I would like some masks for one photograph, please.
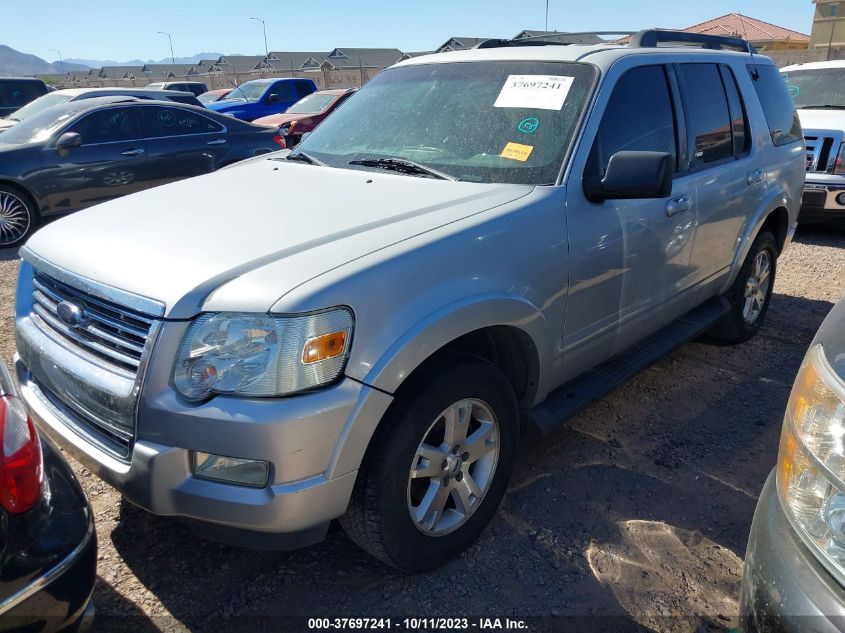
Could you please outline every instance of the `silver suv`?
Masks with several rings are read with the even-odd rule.
[[[721,342],[740,343],[758,331],[770,301],[778,258],[794,232],[804,177],[804,146],[785,83],[769,59],[755,55],[743,40],[651,31],[635,35],[628,45],[569,46],[490,41],[479,49],[408,59],[374,78],[291,152],[266,156],[211,174],[102,204],[42,228],[23,249],[16,308],[17,370],[23,394],[38,427],[134,503],[156,514],[180,517],[214,538],[270,549],[318,542],[336,517],[354,541],[385,562],[409,571],[438,567],[472,542],[492,518],[508,484],[521,427],[549,433],[570,415],[672,348],[706,331]]]

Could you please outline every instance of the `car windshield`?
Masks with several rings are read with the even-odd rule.
[[[77,104],[77,102],[69,102],[69,103],[46,109],[28,118],[24,121],[15,125],[0,135],[0,144],[8,144],[15,145],[44,142],[50,137],[57,128],[73,117],[86,106]]]
[[[845,68],[819,68],[784,72],[783,75],[796,109],[817,107],[840,108],[845,109]]]
[[[256,81],[252,82],[247,82],[232,90],[226,98],[229,99],[237,99],[251,101],[255,101],[261,98],[264,93],[271,84],[261,81]]]
[[[56,92],[45,95],[38,98],[9,115],[7,118],[18,121],[23,121],[32,116],[46,109],[59,104],[65,103],[71,99],[70,95],[60,93]]]
[[[358,94],[324,122],[300,144],[294,155],[300,151],[330,166],[366,169],[396,166],[382,159],[397,159],[413,162],[459,180],[486,183],[555,184],[597,75],[595,67],[584,63],[517,61],[492,61],[407,65],[384,71],[365,85]],[[350,165],[350,161],[365,161],[371,165]]]
[[[320,113],[327,109],[338,97],[338,95],[330,95],[314,93],[305,97],[297,102],[286,111],[287,114]]]

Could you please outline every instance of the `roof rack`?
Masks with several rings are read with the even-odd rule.
[[[632,35],[629,46],[633,48],[654,48],[662,44],[699,45],[703,48],[711,50],[733,50],[741,52],[756,53],[756,49],[746,40],[736,37],[718,36],[680,31],[651,29],[641,31]]]
[[[483,41],[473,47],[477,49],[509,47],[559,45],[566,46],[574,44],[557,41],[543,41],[546,40],[554,40],[562,37],[579,36],[631,36],[636,33],[632,31],[585,31],[583,32],[557,32],[515,39],[502,39],[496,38]],[[610,44],[613,42],[609,41],[606,43]]]

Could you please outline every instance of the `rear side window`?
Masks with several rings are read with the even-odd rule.
[[[268,93],[267,98],[277,95],[280,101],[285,102],[296,101],[297,99],[293,89],[293,83],[289,81],[285,81],[274,85]]]
[[[781,146],[802,140],[802,129],[785,81],[776,67],[766,64],[748,66],[756,92],[761,103],[774,145]]]
[[[733,154],[738,157],[746,153],[750,146],[750,137],[748,133],[747,112],[732,70],[727,65],[720,65],[720,70],[729,105],[733,143]]]
[[[679,64],[678,69],[678,77],[683,95],[688,127],[691,135],[692,166],[719,161],[733,156],[733,142],[730,113],[719,67],[715,64]]]
[[[659,65],[638,67],[627,71],[616,83],[602,118],[587,164],[586,172],[589,177],[602,178],[612,155],[620,151],[652,151],[669,153],[676,163],[676,125],[670,92],[664,67]]]
[[[13,107],[18,108],[23,106],[34,100],[47,92],[43,84],[33,81],[14,81],[16,80],[4,81],[0,80],[0,107]]]
[[[173,107],[155,106],[142,106],[142,115],[145,134],[146,138],[155,138],[196,134],[217,133],[223,131],[223,127],[216,122],[191,110]]]
[[[315,90],[314,85],[309,81],[297,81],[297,91],[300,98],[301,98],[313,93]]]

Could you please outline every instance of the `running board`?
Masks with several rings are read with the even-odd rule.
[[[705,332],[731,309],[726,298],[718,297],[706,302],[626,351],[550,393],[542,403],[532,409],[521,411],[523,424],[531,432],[541,435],[552,433],[564,425],[568,419],[626,382],[678,347],[692,340]]]

